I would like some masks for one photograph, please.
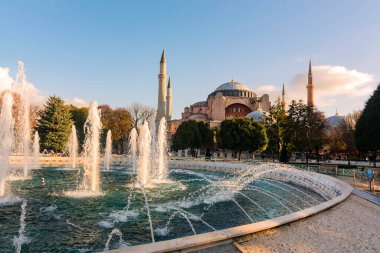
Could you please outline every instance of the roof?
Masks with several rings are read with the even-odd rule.
[[[201,102],[197,102],[193,104],[192,105],[192,106],[199,105],[207,105],[207,101],[199,101]]]
[[[258,111],[254,111],[247,114],[246,117],[247,118],[253,119],[257,121],[263,121],[264,119],[264,115],[265,117],[266,112],[264,112],[261,110],[256,110]]]
[[[331,116],[326,119],[327,124],[330,126],[335,126],[339,125],[342,121],[344,117],[343,116],[339,116],[335,115],[333,116]]]
[[[245,84],[237,82],[233,80],[230,80],[232,81],[223,84],[216,88],[215,91],[230,90],[240,90],[251,91],[252,93],[252,90],[245,85]]]

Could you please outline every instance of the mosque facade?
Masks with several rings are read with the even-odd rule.
[[[263,121],[271,106],[270,98],[268,94],[257,94],[245,84],[232,80],[222,84],[212,91],[204,101],[196,102],[189,106],[184,108],[180,119],[172,119],[172,86],[170,76],[166,84],[166,59],[165,52],[163,50],[160,63],[160,70],[158,76],[158,99],[156,119],[156,125],[164,117],[167,122],[169,138],[174,135],[179,125],[183,122],[189,120],[202,121],[207,123],[212,127],[218,127],[223,120],[232,118],[245,117],[259,121]],[[307,88],[307,105],[314,108],[314,86],[311,62],[310,60],[309,65]],[[285,109],[285,89],[283,84],[281,103]]]

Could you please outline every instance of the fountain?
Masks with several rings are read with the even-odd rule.
[[[161,181],[166,179],[168,174],[167,155],[167,144],[166,125],[166,121],[164,117],[160,120],[160,121],[157,134],[156,147],[156,178]]]
[[[110,164],[112,157],[112,137],[111,130],[108,130],[106,140],[106,145],[104,157],[104,166],[105,166],[107,170],[109,170]]]
[[[26,224],[25,220],[26,216],[26,210],[27,202],[28,201],[24,200],[21,206],[21,210],[20,223],[20,227],[18,233],[19,234],[18,237],[14,237],[13,243],[16,249],[16,253],[20,253],[22,248],[22,245],[30,242],[29,238],[25,236],[25,230]]]
[[[40,148],[40,140],[39,135],[37,130],[34,135],[33,148],[33,167],[36,168],[39,166],[39,162]]]
[[[20,86],[20,94],[22,105],[20,116],[21,116],[20,122],[21,130],[20,132],[21,136],[21,148],[24,156],[23,175],[25,179],[28,176],[29,164],[29,158],[31,151],[30,152],[31,147],[30,120],[30,106],[28,89],[28,85],[24,68],[24,63],[20,61],[18,63],[18,70],[15,83]]]
[[[89,114],[87,119],[85,123],[85,134],[86,134],[84,146],[84,171],[83,190],[92,192],[93,193],[98,193],[100,189],[99,188],[100,181],[99,174],[99,149],[100,141],[99,143],[100,136],[101,124],[100,117],[100,113],[97,107],[97,102],[92,102],[90,105]]]
[[[78,186],[78,191],[72,191],[66,192],[66,196],[79,197],[89,197],[98,196],[102,195],[100,188],[100,178],[99,163],[100,135],[101,127],[100,112],[98,108],[97,102],[91,102],[90,104],[89,113],[84,126],[85,132],[85,136],[83,162],[84,166],[82,182]]]
[[[76,160],[78,153],[78,141],[77,136],[76,129],[75,125],[72,125],[71,133],[68,142],[68,149],[70,160],[73,169],[74,168],[76,167]]]
[[[0,118],[0,178],[0,197],[4,197],[6,190],[6,180],[8,176],[10,167],[10,157],[11,153],[14,143],[14,120],[12,116],[12,112],[13,100],[12,94],[10,91],[6,91],[2,98],[2,104]]]
[[[151,136],[148,124],[145,120],[140,130],[140,133],[138,139],[138,152],[139,154],[137,160],[137,178],[140,183],[144,186],[146,186],[151,178]]]
[[[138,137],[137,132],[135,128],[133,128],[130,133],[129,140],[129,145],[130,151],[129,153],[131,157],[132,161],[132,169],[133,173],[136,173],[136,168],[137,150],[137,139]]]

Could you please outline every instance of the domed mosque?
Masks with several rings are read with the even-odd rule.
[[[182,114],[182,121],[188,120],[192,119],[192,120],[209,122],[211,126],[218,126],[220,122],[228,118],[245,117],[253,118],[258,120],[263,118],[264,112],[270,111],[271,103],[269,100],[269,95],[265,94],[260,97],[257,94],[244,84],[231,80],[231,81],[220,85],[212,92],[208,96],[206,101],[201,101],[184,108],[184,112]]]
[[[334,116],[329,116],[331,117],[326,118],[327,125],[331,127],[335,127],[337,126],[343,121],[344,117],[339,115],[337,109],[336,112]]]

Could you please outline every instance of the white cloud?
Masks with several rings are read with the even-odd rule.
[[[263,94],[269,94],[277,91],[277,88],[275,86],[271,85],[261,85],[263,86],[259,86],[256,90],[255,88],[255,91],[259,96]]]
[[[89,107],[89,101],[86,100],[81,98],[73,97],[75,98],[68,98],[64,99],[64,101],[67,105],[71,105],[70,104],[81,108],[82,107]]]
[[[36,87],[36,86],[29,82],[25,86],[21,86],[21,84],[15,83],[13,78],[10,76],[9,72],[10,72],[9,68],[0,67],[0,92],[8,89],[12,88],[13,91],[17,92],[21,92],[24,88],[29,96],[30,104],[37,106],[41,106],[47,101],[48,95],[47,95]],[[84,99],[75,97],[73,98],[64,98],[65,103],[74,105],[80,107],[88,107],[89,102]]]
[[[13,79],[10,77],[9,72],[10,71],[9,68],[6,68],[0,67],[0,91],[7,90],[5,89],[10,89],[13,82]]]
[[[356,70],[350,70],[342,66],[321,65],[312,67],[314,86],[315,84],[314,91],[315,102],[318,107],[321,108],[334,105],[338,99],[344,97],[348,99],[351,98],[365,97],[372,93],[376,85],[371,74],[360,72]],[[297,100],[301,99],[306,101],[306,95],[307,73],[305,72],[295,76],[289,87],[286,87],[287,98]]]

